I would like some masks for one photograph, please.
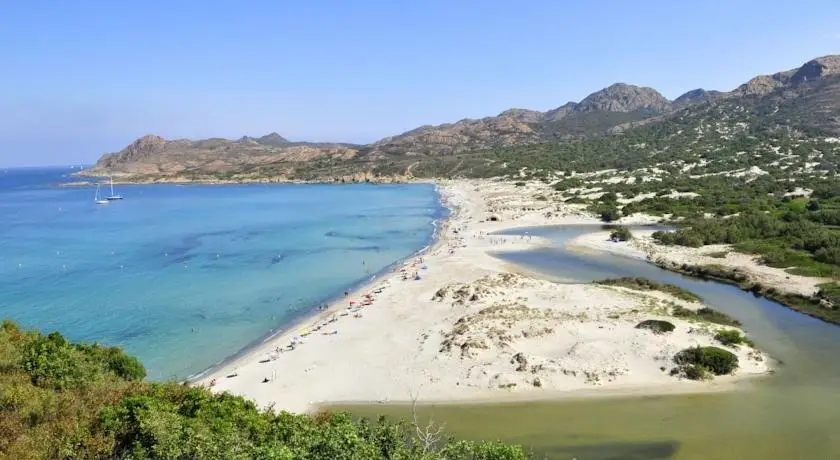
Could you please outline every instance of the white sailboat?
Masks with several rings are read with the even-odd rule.
[[[100,185],[98,182],[97,184],[95,196],[95,203],[99,205],[109,204],[108,203],[110,202],[106,199],[104,199],[100,198]]]
[[[122,195],[116,195],[114,191],[113,178],[109,176],[110,182],[110,195],[105,199],[109,201],[120,200],[124,199]]]

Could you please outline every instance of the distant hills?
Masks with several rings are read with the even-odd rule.
[[[275,132],[258,138],[245,136],[239,139],[169,140],[153,135],[144,136],[120,151],[104,155],[85,175],[109,174],[135,180],[266,180],[350,178],[374,178],[378,175],[401,178],[418,174],[412,167],[419,159],[451,156],[485,152],[496,149],[623,134],[646,125],[689,115],[693,111],[713,104],[727,108],[717,116],[728,117],[726,110],[755,112],[757,122],[828,134],[840,134],[840,56],[825,56],[807,62],[798,68],[753,78],[729,92],[697,89],[688,92],[671,101],[652,88],[618,83],[590,94],[579,102],[568,102],[546,112],[523,109],[509,109],[497,115],[478,119],[464,119],[454,123],[424,126],[368,144],[291,142]],[[447,175],[446,171],[435,170],[434,175]]]

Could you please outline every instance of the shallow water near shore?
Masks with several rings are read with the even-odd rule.
[[[432,243],[435,222],[447,212],[440,204],[433,184],[393,185],[151,185],[117,186],[124,200],[96,206],[93,187],[57,187],[58,183],[74,180],[69,169],[35,168],[0,171],[0,316],[45,331],[57,330],[72,339],[121,346],[142,360],[152,379],[181,378],[200,372],[272,332],[316,311],[318,306]]]
[[[599,230],[598,226],[518,228],[505,234],[543,236],[553,241],[553,248],[514,253],[499,253],[498,257],[561,282],[588,282],[599,279],[624,276],[643,277],[677,285],[700,295],[706,303],[739,319],[757,346],[778,360],[775,374],[741,383],[734,392],[658,396],[591,398],[509,403],[428,405],[421,408],[421,414],[446,423],[447,431],[455,436],[479,439],[500,439],[522,444],[543,458],[562,459],[826,459],[840,456],[840,342],[840,327],[822,322],[728,285],[688,278],[642,261],[602,253],[570,251],[564,247],[566,241],[584,233]],[[396,417],[406,416],[410,408],[396,405],[347,406],[358,415],[387,414]]]

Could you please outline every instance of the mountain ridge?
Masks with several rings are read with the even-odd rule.
[[[670,101],[653,88],[618,82],[589,94],[578,102],[569,102],[547,111],[513,108],[502,111],[498,115],[434,125],[425,125],[363,145],[344,143],[292,142],[275,132],[257,138],[245,136],[239,139],[166,140],[156,135],[144,135],[120,151],[104,155],[86,175],[102,174],[160,176],[238,173],[245,170],[254,177],[270,172],[274,177],[293,176],[301,163],[324,160],[328,164],[349,160],[371,167],[394,158],[413,157],[436,157],[561,140],[620,134],[639,127],[660,122],[697,106],[735,100],[750,104],[767,120],[840,133],[840,56],[830,55],[809,60],[800,67],[768,75],[756,76],[729,92],[693,89]]]

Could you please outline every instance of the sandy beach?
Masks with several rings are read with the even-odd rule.
[[[768,358],[748,346],[729,349],[739,357],[740,366],[735,375],[700,382],[669,375],[676,351],[696,345],[719,345],[712,339],[718,327],[687,322],[666,313],[675,305],[697,310],[703,304],[682,301],[663,293],[585,284],[559,284],[533,277],[491,255],[494,250],[522,250],[551,244],[536,237],[490,236],[492,232],[525,226],[599,223],[576,206],[559,204],[540,198],[552,190],[538,182],[522,186],[496,181],[441,181],[440,193],[453,214],[441,229],[438,241],[425,253],[334,303],[328,309],[249,350],[243,355],[203,375],[196,383],[251,398],[261,406],[298,412],[314,409],[318,404],[355,401],[394,402],[411,400],[443,402],[554,398],[576,396],[713,391],[728,389],[745,377],[768,373]],[[576,243],[594,250],[617,250],[624,255],[648,257],[640,246],[607,246],[603,235],[597,232]],[[665,319],[677,327],[672,333],[658,335],[634,326],[646,319]]]

